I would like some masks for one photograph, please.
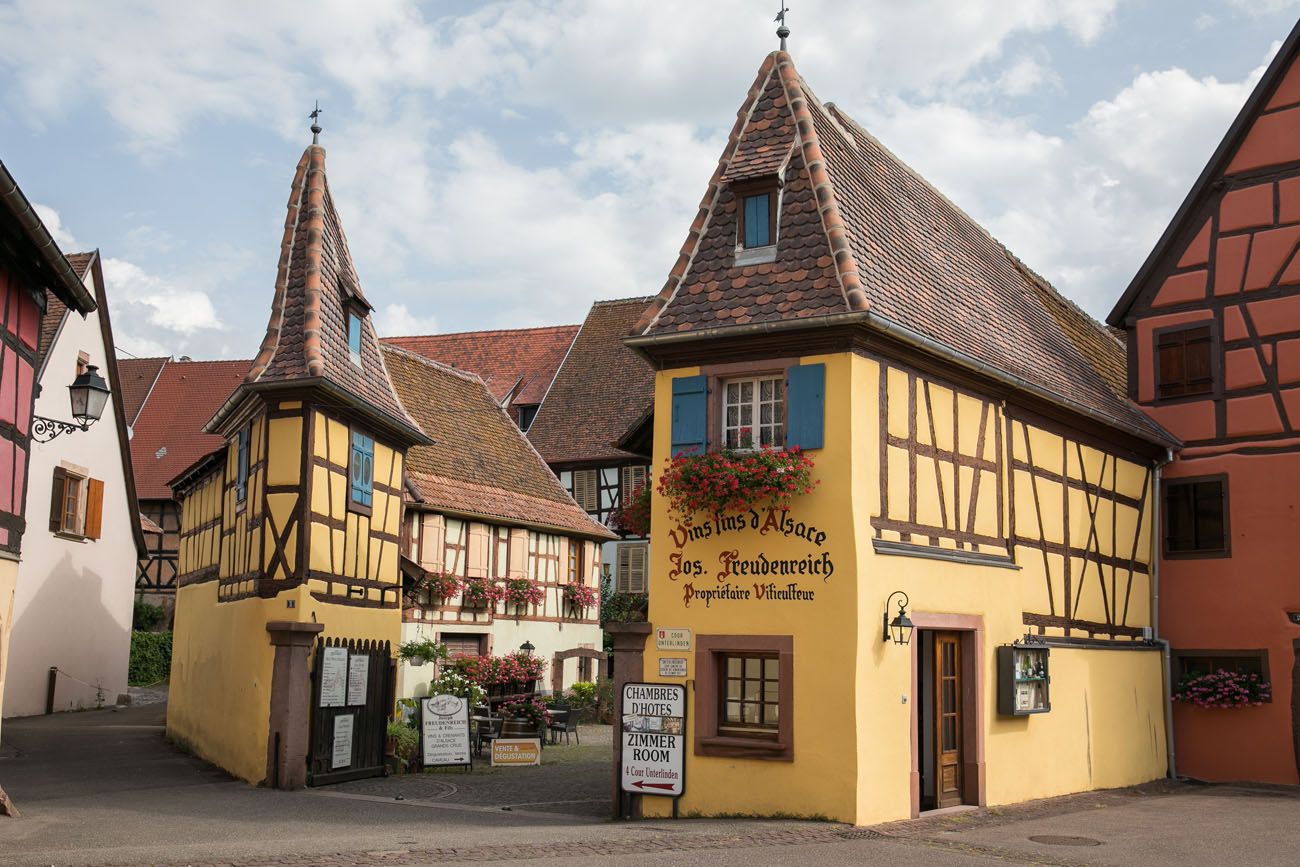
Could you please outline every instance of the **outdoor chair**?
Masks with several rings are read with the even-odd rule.
[[[565,744],[569,744],[569,737],[571,733],[580,746],[580,739],[578,733],[578,711],[566,705],[562,706],[556,705],[553,710],[564,710],[565,712],[562,719],[554,719],[548,727],[552,743],[558,743],[560,733],[565,735]]]
[[[486,721],[481,720],[476,723],[477,730],[475,751],[477,755],[482,756],[484,743],[490,743],[500,737],[504,718],[489,716]]]

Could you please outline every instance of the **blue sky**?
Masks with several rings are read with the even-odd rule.
[[[407,0],[188,3],[9,0],[0,9],[0,155],[68,249],[102,249],[119,347],[125,353],[248,358],[257,348],[269,309],[289,181],[308,136],[306,113],[320,99],[330,182],[365,290],[376,306],[381,334],[420,333],[580,321],[592,300],[658,292],[672,264],[743,97],[765,53],[773,48],[776,4],[765,0],[418,3]],[[1300,11],[1299,0],[959,0],[794,0],[789,17],[794,62],[820,99],[837,102],[1025,260],[1096,316],[1105,316],[1164,226]]]

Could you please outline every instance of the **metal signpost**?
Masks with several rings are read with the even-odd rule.
[[[470,725],[468,701],[464,698],[448,695],[438,695],[420,700],[421,761],[423,767],[463,766],[471,771]]]
[[[621,788],[624,793],[661,795],[674,798],[674,817],[677,811],[677,800],[684,793],[684,768],[686,725],[686,690],[684,685],[660,683],[633,683],[623,684],[621,731]]]

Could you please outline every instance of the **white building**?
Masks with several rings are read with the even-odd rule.
[[[477,375],[448,367],[394,346],[384,345],[384,360],[401,402],[435,443],[410,449],[406,463],[406,510],[401,542],[404,582],[413,589],[432,574],[450,576],[458,583],[479,578],[502,588],[511,580],[527,582],[540,593],[540,602],[517,607],[502,602],[476,608],[460,592],[444,600],[426,591],[409,592],[403,602],[403,641],[425,637],[447,645],[453,655],[508,654],[526,644],[549,665],[542,689],[566,689],[577,681],[595,681],[603,653],[598,604],[576,606],[565,603],[566,587],[581,586],[598,593],[601,573],[600,545],[615,535],[587,515],[572,499]],[[432,668],[401,665],[398,694],[405,697],[425,694]]]
[[[36,416],[70,422],[69,384],[88,366],[96,366],[113,393],[100,420],[84,431],[78,429],[42,443],[39,426],[32,441],[26,496],[27,527],[18,574],[3,709],[6,717],[44,713],[51,668],[57,668],[54,710],[69,710],[114,703],[118,695],[126,692],[136,566],[142,541],[111,329],[98,251],[67,256],[70,264],[94,294],[98,309],[84,316],[72,313],[51,294],[42,326],[38,354]]]

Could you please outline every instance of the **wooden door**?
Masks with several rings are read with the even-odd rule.
[[[1292,673],[1292,718],[1293,740],[1297,772],[1300,776],[1300,639],[1294,639],[1293,643],[1295,658]]]
[[[936,750],[935,773],[936,807],[941,808],[962,804],[962,779],[962,699],[960,634],[951,632],[937,632],[934,637],[935,679],[934,711],[935,717],[935,746]]]

